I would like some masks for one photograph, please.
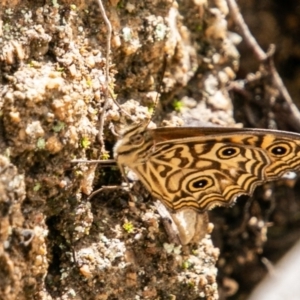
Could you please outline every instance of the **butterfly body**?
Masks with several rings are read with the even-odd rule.
[[[214,127],[184,127],[147,129],[148,122],[136,126],[132,127],[125,131],[122,137],[116,145],[114,151],[116,160],[121,168],[127,167],[133,171],[152,195],[162,201],[170,210],[175,211],[188,207],[201,212],[208,210],[216,206],[230,206],[239,195],[246,194],[252,194],[256,186],[268,181],[277,179],[289,171],[296,171],[300,169],[300,134],[272,130],[256,129],[245,129]]]

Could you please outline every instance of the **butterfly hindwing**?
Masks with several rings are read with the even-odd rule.
[[[177,210],[186,207],[191,207],[201,211],[207,210],[217,205],[229,206],[237,196],[243,194],[251,194],[256,186],[265,180],[265,170],[270,161],[265,152],[250,145],[246,146],[232,142],[227,139],[226,141],[205,138],[198,141],[186,139],[184,144],[170,142],[166,142],[156,145],[156,150],[147,160],[143,166],[143,170],[137,170],[137,172],[147,174],[147,178],[153,178],[156,182],[150,184],[151,192],[162,200],[167,206],[173,210]]]

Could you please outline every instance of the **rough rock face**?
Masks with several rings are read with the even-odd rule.
[[[45,241],[47,234],[47,230],[43,229],[43,221],[41,217],[39,220],[30,220],[30,228],[28,228],[29,222],[26,222],[22,209],[23,202],[26,194],[25,188],[24,177],[12,163],[10,163],[7,157],[0,156],[0,204],[1,214],[0,225],[1,229],[0,234],[0,255],[1,269],[0,273],[1,291],[1,299],[29,299],[33,294],[36,286],[43,284],[48,265],[46,256],[47,252]]]
[[[121,173],[105,168],[97,169],[95,164],[71,163],[72,159],[106,159],[111,156],[117,133],[129,124],[138,122],[150,116],[154,110],[156,123],[170,126],[186,124],[199,126],[199,124],[235,125],[232,102],[228,90],[239,67],[239,54],[235,46],[240,42],[239,36],[229,32],[227,26],[228,8],[225,1],[105,1],[104,6],[112,27],[111,51],[108,62],[106,38],[108,31],[96,1],[55,2],[4,2],[0,3],[0,112],[0,211],[0,299],[218,299],[219,295],[216,275],[219,270],[222,296],[236,292],[238,283],[232,279],[236,267],[258,260],[256,254],[261,251],[266,239],[266,222],[261,223],[260,218],[268,214],[257,203],[250,208],[256,219],[246,220],[240,232],[227,236],[233,215],[242,222],[243,204],[230,212],[213,213],[214,220],[218,220],[216,240],[223,251],[217,267],[219,251],[211,241],[212,224],[203,240],[192,245],[178,246],[170,243],[161,218],[147,192],[137,183],[130,192],[120,187]],[[239,237],[245,240],[245,251],[231,257],[221,236],[227,237],[231,245],[240,244]],[[106,87],[105,76],[106,65],[109,67],[109,96],[107,110],[103,111]],[[99,124],[104,117],[104,146],[98,142]],[[93,189],[103,185],[110,186],[91,199],[87,197]],[[253,239],[249,238],[249,227],[253,235]],[[248,246],[255,239],[255,247]],[[258,92],[252,85],[249,90]]]

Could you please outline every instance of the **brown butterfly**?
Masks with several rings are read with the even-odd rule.
[[[132,170],[151,194],[160,200],[172,211],[177,211],[184,208],[191,208],[199,212],[205,211],[217,206],[230,206],[239,195],[246,194],[251,195],[256,187],[266,182],[278,179],[290,171],[296,171],[300,169],[300,134],[274,130],[254,129],[244,129],[213,127],[207,128],[183,127],[148,129],[148,122],[131,127],[124,131],[114,150],[114,156],[119,166],[123,171],[125,166]]]

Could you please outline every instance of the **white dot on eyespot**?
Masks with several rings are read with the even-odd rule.
[[[298,175],[294,172],[288,172],[284,174],[283,173],[282,178],[287,179],[295,179],[297,176]]]

